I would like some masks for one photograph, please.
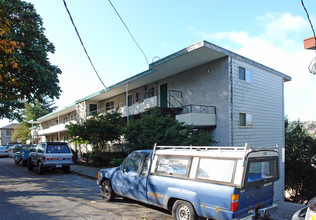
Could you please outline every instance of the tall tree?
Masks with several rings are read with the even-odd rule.
[[[188,146],[188,145],[197,146],[207,146],[211,145],[215,143],[212,136],[203,131],[200,131],[193,129],[193,126],[189,126],[179,122],[175,119],[169,115],[164,116],[159,108],[155,108],[148,114],[143,114],[139,120],[130,120],[127,124],[125,132],[125,137],[127,141],[127,145],[132,149],[145,149],[152,148],[156,142],[159,145],[179,146],[183,145]]]
[[[85,121],[81,124],[71,124],[66,126],[70,134],[74,141],[81,142],[85,142],[91,144],[94,152],[101,152],[106,142],[110,141],[119,140],[120,136],[122,135],[124,123],[120,113],[116,111],[100,115],[95,115]]]
[[[61,70],[49,62],[48,53],[54,53],[55,49],[52,43],[48,40],[44,34],[44,30],[42,19],[36,12],[33,5],[20,0],[1,0],[0,3],[0,119],[5,118],[12,119],[19,118],[20,112],[24,106],[24,102],[33,103],[37,100],[41,103],[45,103],[45,100],[59,98],[61,90],[59,86],[58,74],[61,74]]]
[[[285,189],[289,192],[290,196],[289,200],[293,202],[298,202],[302,203],[307,200],[309,200],[316,195],[316,140],[307,134],[303,126],[299,121],[294,123],[290,124],[286,120],[286,127],[285,148],[286,152],[285,157]]]
[[[57,108],[52,106],[54,103],[51,101],[45,101],[45,104],[41,104],[39,101],[35,101],[35,103],[34,104],[24,103],[24,109],[21,114],[19,122],[20,122],[20,126],[15,128],[12,136],[12,140],[15,141],[20,138],[21,142],[21,143],[25,144],[26,142],[30,137],[30,129],[32,125],[29,121],[38,119],[38,118],[50,113],[51,112]]]

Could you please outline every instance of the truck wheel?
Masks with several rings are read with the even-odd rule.
[[[195,211],[192,205],[188,202],[181,200],[177,200],[174,204],[172,208],[172,215],[174,220],[197,220],[197,216]]]
[[[39,175],[43,174],[43,168],[41,162],[38,162],[37,168],[37,172]]]
[[[101,195],[104,201],[108,202],[113,201],[113,200],[115,196],[115,194],[111,186],[111,184],[109,180],[105,180],[102,182],[101,189]]]
[[[30,159],[28,162],[28,170],[31,171],[33,170],[34,166],[33,167],[32,163]]]
[[[70,166],[67,166],[63,167],[63,173],[69,173],[70,171]]]

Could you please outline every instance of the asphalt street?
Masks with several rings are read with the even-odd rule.
[[[100,195],[100,190],[95,180],[71,173],[65,174],[59,170],[45,172],[45,175],[39,175],[35,171],[28,171],[27,167],[23,167],[15,165],[12,158],[0,158],[0,220],[37,219],[105,219],[132,220],[136,219],[145,220],[154,220],[162,219],[171,220],[172,218],[169,212],[151,206],[147,206],[128,199],[116,198],[114,202],[108,203],[104,202]]]

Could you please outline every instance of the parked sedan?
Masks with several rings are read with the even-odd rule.
[[[15,145],[8,147],[9,155],[9,157],[13,157],[15,152],[17,152],[19,147],[22,145],[18,144],[16,145]]]
[[[35,145],[22,145],[18,147],[16,152],[15,152],[13,156],[15,164],[22,164],[23,166],[27,165],[27,163],[29,158],[29,154],[33,148],[34,149],[35,149]]]
[[[8,157],[9,155],[8,149],[4,146],[0,146],[0,157]]]

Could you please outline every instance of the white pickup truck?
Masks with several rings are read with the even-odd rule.
[[[45,168],[46,169],[63,169],[64,173],[68,173],[70,170],[70,166],[73,165],[73,155],[71,150],[67,143],[61,142],[48,142],[44,143],[40,143],[32,150],[29,155],[28,168],[31,172],[35,166],[37,169],[38,174],[43,174]]]

